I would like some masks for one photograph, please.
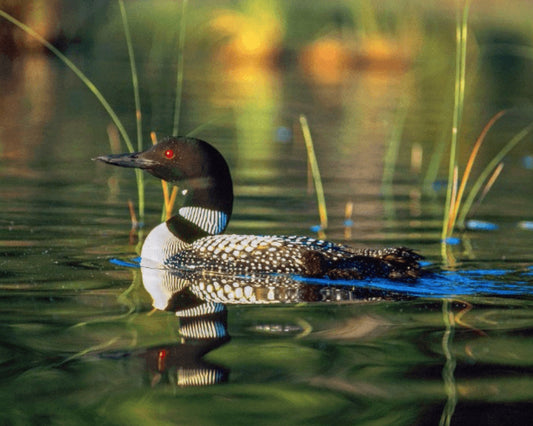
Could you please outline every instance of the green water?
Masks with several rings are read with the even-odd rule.
[[[236,199],[229,233],[317,235],[310,229],[319,223],[315,193],[309,191],[305,148],[297,122],[303,112],[309,121],[322,176],[329,216],[326,238],[358,247],[409,246],[423,254],[436,274],[423,283],[449,296],[366,303],[304,303],[280,305],[229,305],[217,320],[224,337],[196,340],[186,336],[187,321],[168,311],[153,310],[153,299],[143,286],[140,270],[112,264],[112,258],[127,261],[138,256],[138,239],[160,222],[162,199],[159,181],[146,177],[146,216],[143,231],[131,234],[127,200],[138,201],[133,172],[93,162],[91,158],[111,152],[106,130],[110,120],[89,91],[55,58],[37,53],[2,57],[0,127],[0,424],[473,424],[527,424],[533,416],[532,272],[532,231],[523,224],[533,220],[533,172],[527,162],[533,152],[529,136],[507,156],[501,176],[471,217],[497,224],[498,230],[458,232],[462,244],[449,247],[449,266],[441,257],[440,236],[445,190],[425,190],[422,185],[431,156],[442,137],[448,143],[453,103],[454,13],[427,12],[421,50],[408,66],[397,68],[369,67],[346,70],[338,81],[320,82],[299,66],[295,55],[308,35],[288,33],[289,58],[279,66],[224,67],[214,60],[204,39],[192,34],[204,15],[197,10],[186,49],[181,134],[208,123],[197,136],[212,142],[227,157],[234,178]],[[512,53],[533,43],[526,17],[510,9],[500,22],[487,10],[473,8],[471,20],[477,44],[470,44],[466,102],[458,158],[463,168],[474,140],[490,117],[501,108],[512,108],[490,133],[473,170],[477,174],[509,139],[531,122],[532,87],[527,77],[533,70],[529,56]],[[85,39],[68,44],[65,53],[91,77],[115,108],[132,136],[136,129],[128,59],[115,6],[78,25]],[[161,136],[172,132],[174,68],[163,43],[150,45],[150,37],[131,31],[138,53],[146,147],[151,129]],[[401,134],[392,185],[382,185],[386,155],[395,132]],[[197,370],[216,372],[218,384],[192,387],[182,378]],[[138,2],[127,3],[133,28],[146,22]],[[412,146],[419,146],[424,154],[420,171],[411,161]],[[353,226],[345,226],[345,203],[354,202]],[[446,180],[447,163],[443,158],[436,179]],[[70,35],[78,20],[62,24]]]

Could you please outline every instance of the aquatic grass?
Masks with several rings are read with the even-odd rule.
[[[457,189],[458,177],[458,167],[455,165],[454,172],[454,178],[452,188],[452,195],[448,215],[448,221],[446,225],[447,232],[446,236],[449,237],[453,233],[464,193],[469,178],[475,161],[488,132],[497,120],[501,118],[506,112],[505,110],[499,112],[493,116],[485,126],[476,141],[471,152],[461,179],[460,185]]]
[[[131,141],[121,121],[118,117],[114,110],[99,90],[85,74],[70,60],[55,47],[31,28],[7,13],[0,9],[0,17],[2,17],[13,24],[26,33],[34,38],[45,47],[49,50],[74,73],[95,96],[106,111],[119,131],[126,144],[129,151],[132,152],[134,151]]]
[[[493,184],[492,180],[495,181],[499,174],[498,168],[500,163],[507,154],[520,142],[529,134],[533,131],[533,123],[531,123],[514,136],[492,159],[485,167],[473,185],[465,201],[457,221],[459,225],[463,226],[466,218],[475,200],[485,181],[489,178],[484,191],[485,195]]]
[[[69,59],[53,45],[31,28],[4,11],[0,9],[0,16],[14,25],[35,39],[52,53],[66,66],[75,74],[97,99],[106,111],[119,132],[129,152],[134,152],[133,144],[122,122],[107,100],[91,80]],[[141,222],[144,217],[144,206],[143,177],[140,171],[136,171],[136,175],[139,198],[139,215]]]
[[[476,206],[480,204],[483,200],[492,187],[499,176],[504,167],[504,163],[500,162],[492,173],[487,182],[476,203]],[[472,211],[472,209],[467,209],[466,212]],[[459,220],[459,225],[463,224]]]
[[[19,28],[34,38],[50,51],[78,77],[86,87],[90,90],[107,112],[123,140],[129,152],[135,152],[133,144],[122,122],[107,100],[93,82],[86,76],[84,72],[54,46],[31,28],[1,9],[0,16]],[[137,151],[141,151],[143,147],[142,126],[142,116],[139,89],[139,83],[134,52],[128,21],[127,12],[123,0],[118,0],[119,7],[129,58],[135,106],[135,116],[137,140]],[[173,136],[178,134],[183,82],[183,55],[185,40],[185,15],[187,0],[183,0],[182,5],[182,11],[178,47],[178,66],[176,80],[176,93],[173,131]],[[135,169],[138,197],[138,204],[139,220],[131,221],[135,228],[141,226],[144,220],[145,203],[144,182],[144,175],[141,170]],[[173,189],[172,194],[165,199],[165,209],[167,218],[172,210],[172,206],[176,198],[177,187]]]
[[[470,0],[466,0],[463,5],[461,14],[458,1],[456,20],[456,52],[455,87],[452,132],[450,147],[448,175],[448,182],[441,235],[441,252],[443,260],[449,260],[449,251],[446,247],[448,244],[456,226],[464,227],[466,217],[470,211],[477,196],[485,183],[480,201],[484,198],[500,174],[503,167],[502,160],[508,152],[533,130],[533,123],[527,126],[510,140],[500,151],[485,167],[473,185],[464,202],[465,190],[471,174],[472,168],[488,132],[494,124],[498,120],[507,112],[501,111],[494,115],[484,127],[473,147],[463,173],[460,184],[458,180],[458,167],[456,157],[458,138],[463,113],[466,78],[466,54],[468,27],[468,17]]]
[[[452,182],[454,176],[456,165],[456,155],[458,136],[461,123],[464,104],[465,89],[466,81],[466,57],[468,26],[468,17],[470,0],[466,0],[462,9],[462,15],[457,1],[456,24],[456,48],[455,79],[454,102],[450,148],[448,174],[448,183]],[[452,195],[453,189],[452,185],[448,185],[446,195],[441,235],[441,241],[442,243],[441,252],[443,259],[446,259],[446,239],[451,235],[449,229],[450,218],[449,217],[452,210]]]
[[[173,209],[177,196],[178,187],[174,185],[172,191],[169,196],[168,182],[162,179],[160,180],[161,184],[164,198],[164,203],[162,215],[162,220],[165,221],[171,218]],[[156,133],[152,131],[150,134],[152,143],[153,145],[157,144],[157,138]]]
[[[533,130],[533,123],[527,126],[510,140],[492,159],[484,168],[468,193],[464,202],[462,201],[465,195],[465,191],[470,177],[473,166],[488,132],[499,118],[500,119],[507,112],[503,110],[494,115],[484,127],[477,139],[472,149],[459,184],[458,165],[454,166],[453,174],[451,182],[449,186],[450,192],[450,202],[446,216],[447,220],[445,227],[446,232],[443,243],[448,244],[456,226],[464,228],[466,218],[472,208],[474,202],[481,190],[481,195],[477,200],[478,206],[490,190],[499,176],[504,166],[502,162],[503,158],[521,141]]]
[[[311,170],[317,197],[319,217],[320,219],[320,231],[324,231],[328,225],[327,211],[323,187],[317,160],[314,149],[313,142],[308,122],[304,114],[299,117],[300,124],[306,147],[308,160]]]
[[[451,202],[449,206],[449,210],[447,215],[449,222],[446,224],[448,232],[446,236],[447,238],[450,237],[453,232],[453,227],[451,227],[451,222],[453,219],[453,213],[455,209],[455,205],[457,201],[458,186],[459,176],[458,166],[454,166],[453,175],[451,183],[449,186],[451,189]]]
[[[118,0],[121,15],[128,53],[132,78],[132,82],[136,112],[136,123],[138,150],[141,151],[143,147],[142,142],[142,118],[138,78],[135,57],[129,27],[126,11],[123,0]]]
[[[138,151],[143,151],[142,134],[142,118],[138,78],[133,46],[129,29],[126,11],[123,0],[118,0],[126,42],[131,72],[134,97],[137,138],[137,147]],[[145,202],[144,191],[144,175],[142,170],[136,168],[135,171],[138,193],[139,211],[139,215],[141,222],[144,220],[144,206]]]
[[[178,136],[180,118],[183,83],[183,77],[184,73],[183,68],[184,66],[183,55],[185,43],[186,27],[186,23],[185,16],[187,4],[187,0],[182,0],[182,8],[180,20],[180,27],[178,44],[177,63],[176,89],[174,111],[174,118],[172,136]]]

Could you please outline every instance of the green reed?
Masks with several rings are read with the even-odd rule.
[[[118,0],[128,52],[131,71],[133,89],[136,114],[137,146],[138,151],[143,151],[142,123],[142,118],[141,107],[138,78],[133,46],[131,39],[125,6],[123,0]],[[139,212],[139,218],[142,223],[144,219],[144,207],[145,203],[144,190],[144,175],[141,169],[135,169],[136,180],[138,192]]]
[[[187,4],[187,0],[182,0],[182,7],[180,19],[180,27],[178,45],[177,66],[176,87],[174,111],[174,118],[172,136],[178,136],[181,108],[182,93],[183,87],[184,64],[183,55],[185,43],[186,27],[186,22],[185,17]]]
[[[450,148],[448,175],[448,182],[441,236],[443,258],[447,257],[445,247],[447,238],[451,236],[451,232],[449,228],[450,214],[452,204],[453,188],[452,184],[457,164],[456,155],[458,135],[461,123],[464,104],[465,89],[466,81],[466,55],[468,28],[468,17],[470,0],[466,0],[462,9],[461,15],[459,6],[457,10],[456,21],[456,56],[455,79],[455,90],[452,129]]]
[[[121,136],[124,141],[129,152],[134,152],[133,144],[124,126],[116,113],[99,89],[95,85],[77,66],[54,46],[31,28],[4,11],[0,9],[0,16],[19,28],[27,34],[34,38],[45,47],[49,50],[65,65],[72,71],[93,94],[104,108],[117,128]],[[136,174],[139,198],[139,215],[141,222],[144,217],[144,200],[143,177],[139,170]]]
[[[454,185],[452,188],[452,195],[451,199],[447,225],[447,232],[449,237],[452,234],[456,224],[464,193],[475,161],[488,132],[492,127],[496,121],[500,119],[507,111],[500,111],[492,117],[482,130],[473,147],[461,179],[460,185],[459,186],[458,170],[458,166],[455,167],[454,180]]]
[[[35,39],[49,50],[74,73],[95,96],[106,111],[119,131],[126,144],[128,149],[133,153],[133,146],[129,137],[122,123],[113,109],[99,90],[81,70],[55,47],[32,29],[12,16],[0,9],[0,16],[10,22]]]
[[[524,128],[511,139],[504,146],[492,159],[485,167],[474,183],[466,198],[457,220],[458,225],[463,226],[466,218],[478,194],[482,188],[484,183],[488,178],[488,183],[485,187],[484,193],[486,193],[497,176],[495,173],[498,169],[501,162],[506,155],[521,141],[529,134],[533,131],[533,122]]]
[[[328,224],[327,212],[324,191],[316,157],[312,137],[306,117],[302,114],[299,118],[302,131],[307,151],[309,166],[310,164],[313,179],[317,196],[318,208],[320,220],[320,226],[322,232],[327,228]]]

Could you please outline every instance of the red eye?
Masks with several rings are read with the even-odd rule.
[[[174,154],[173,150],[169,149],[167,149],[164,154],[167,159],[172,159],[174,156]]]

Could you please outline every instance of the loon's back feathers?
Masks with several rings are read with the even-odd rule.
[[[379,277],[408,280],[416,278],[420,272],[418,261],[422,257],[407,248],[393,248],[373,250],[369,249],[354,249],[346,246],[302,236],[265,236],[243,235],[217,235],[202,238],[194,242],[188,247],[165,260],[165,266],[178,269],[197,269],[232,274],[293,274],[305,277],[339,279],[361,279],[371,277]]]
[[[271,274],[292,274],[307,277],[339,279],[360,279],[368,277],[379,277],[401,280],[412,280],[421,275],[419,261],[422,257],[407,248],[365,249],[354,249],[346,246],[302,236],[278,236],[222,235],[231,217],[233,202],[233,188],[230,171],[222,155],[207,142],[192,138],[168,137],[145,151],[136,153],[103,156],[96,158],[114,166],[142,168],[162,180],[179,183],[180,188],[187,190],[187,200],[176,216],[155,228],[146,238],[142,252],[142,263],[150,261],[168,268],[201,270],[240,275]]]

